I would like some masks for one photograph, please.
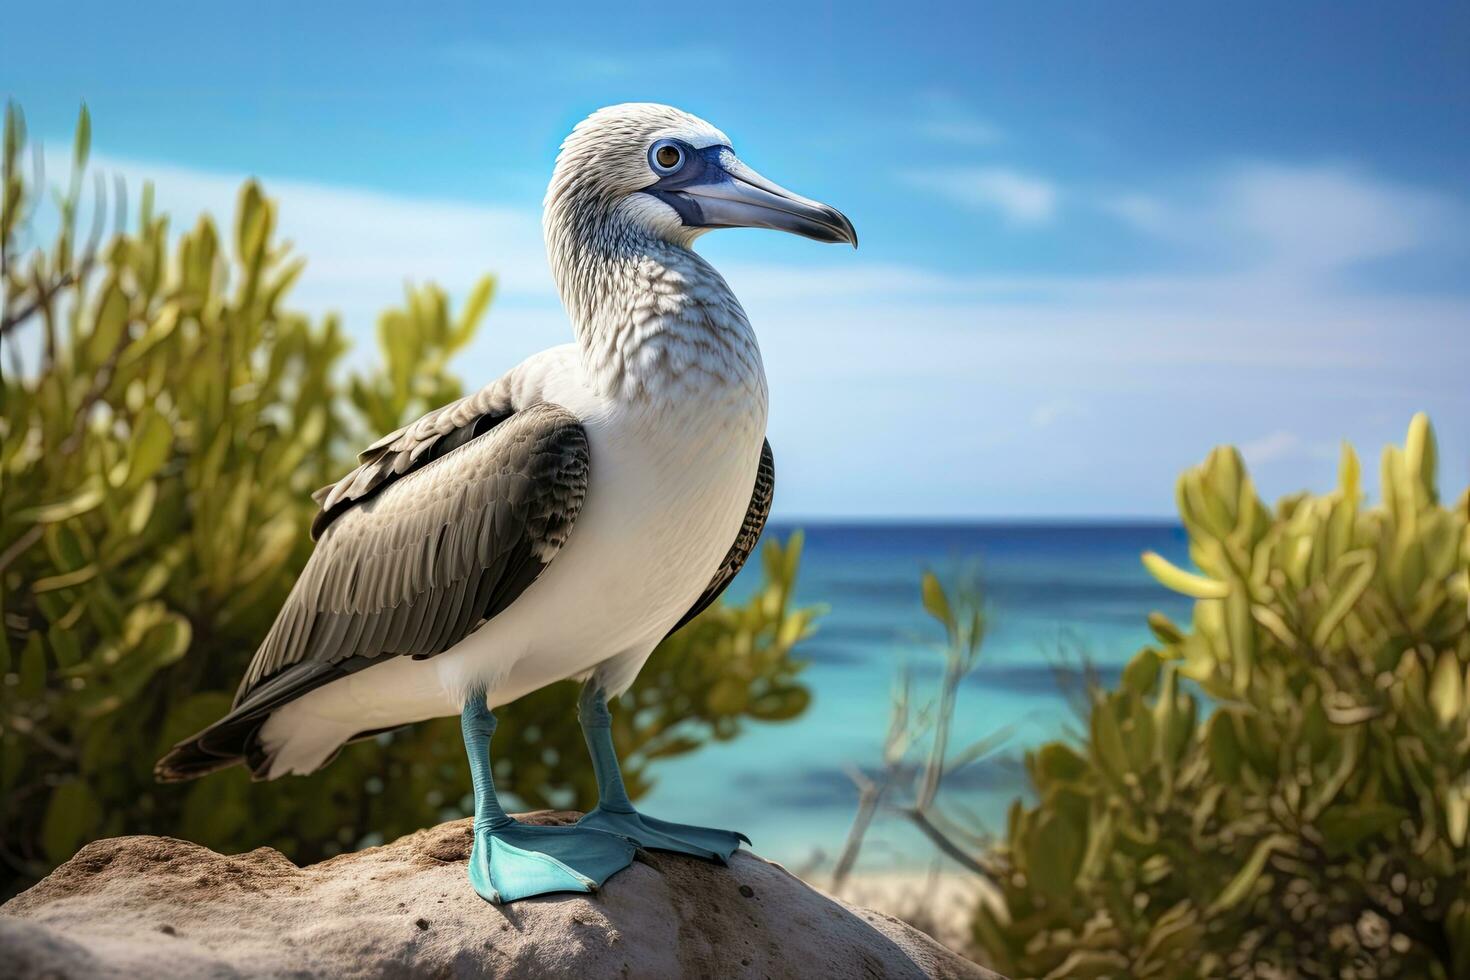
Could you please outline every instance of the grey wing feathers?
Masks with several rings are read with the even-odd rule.
[[[585,434],[574,418],[557,406],[543,404],[512,416],[483,438],[475,438],[339,516],[327,529],[241,684],[242,699],[257,682],[301,661],[401,655],[428,656],[447,649],[501,609],[542,569],[562,544],[585,494],[588,458]]]
[[[316,491],[312,496],[322,508],[312,523],[311,538],[319,539],[327,526],[356,502],[367,499],[404,474],[425,465],[484,433],[514,414],[509,384],[504,380],[430,412],[413,422],[381,438],[359,454],[359,465],[343,478]]]
[[[769,442],[764,441],[751,500],[739,533],[706,589],[697,601],[669,632],[669,636],[688,623],[715,601],[730,584],[754,551],[768,518],[772,504],[774,489],[774,458]]]
[[[540,404],[516,413],[482,435],[468,439],[407,474],[382,483],[331,521],[242,681],[233,710],[224,719],[176,747],[155,769],[161,779],[189,778],[246,758],[258,769],[256,733],[271,711],[324,683],[393,656],[429,657],[448,649],[507,606],[536,579],[564,543],[582,505],[587,485],[589,454],[585,432],[575,417],[558,405]]]

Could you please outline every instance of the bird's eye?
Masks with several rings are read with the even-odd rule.
[[[684,152],[677,144],[668,142],[657,145],[653,150],[652,159],[655,169],[663,173],[671,173],[679,168],[684,161]]]

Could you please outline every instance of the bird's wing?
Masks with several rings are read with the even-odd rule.
[[[359,454],[359,465],[341,479],[316,491],[313,496],[321,508],[311,527],[311,537],[318,540],[330,524],[356,503],[367,499],[403,475],[429,463],[488,431],[515,413],[508,386],[503,380],[432,411],[413,422],[381,438]]]
[[[572,413],[550,402],[515,412],[476,436],[477,416],[468,415],[458,430],[422,420],[374,448],[341,494],[332,488],[325,497],[319,542],[246,673],[229,716],[175,748],[156,768],[162,778],[188,778],[260,753],[255,734],[272,711],[327,682],[395,656],[427,657],[442,653],[508,606],[542,573],[564,543],[582,505],[588,480],[589,454],[585,431]],[[418,453],[403,440],[422,425],[433,448]],[[378,466],[395,454],[407,454],[411,461],[401,472],[395,463]]]
[[[774,460],[769,441],[764,441],[752,496],[739,533],[704,592],[690,609],[669,632],[669,636],[688,623],[708,607],[723,593],[753,552],[769,516],[774,492]]]
[[[430,656],[447,649],[509,604],[542,571],[563,543],[585,495],[589,460],[586,436],[579,422],[560,406],[544,403],[511,416],[480,435],[462,436],[473,424],[441,436],[434,448],[459,443],[403,475],[393,473],[346,498],[352,503],[324,527],[318,545],[243,680],[239,700],[247,699],[255,686],[296,663],[394,655]]]

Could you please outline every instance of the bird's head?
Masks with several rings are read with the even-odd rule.
[[[858,243],[852,223],[838,210],[792,193],[760,175],[737,158],[727,136],[704,120],[669,106],[652,103],[628,103],[602,108],[578,124],[563,143],[547,195],[548,221],[562,209],[570,210],[572,221],[610,218],[667,241],[686,245],[706,230],[725,227],[761,227],[791,232],[820,241]]]

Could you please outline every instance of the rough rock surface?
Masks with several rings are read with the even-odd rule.
[[[464,876],[471,838],[467,820],[443,824],[389,844],[300,868],[269,847],[230,857],[178,839],[138,836],[95,841],[33,888],[0,907],[0,957],[6,976],[33,978],[304,976],[359,977],[760,977],[993,977],[895,918],[842,904],[815,891],[779,866],[741,850],[727,867],[675,855],[646,853],[594,895],[549,895],[498,908],[472,892]],[[536,823],[564,823],[577,815],[542,813],[523,818]]]

